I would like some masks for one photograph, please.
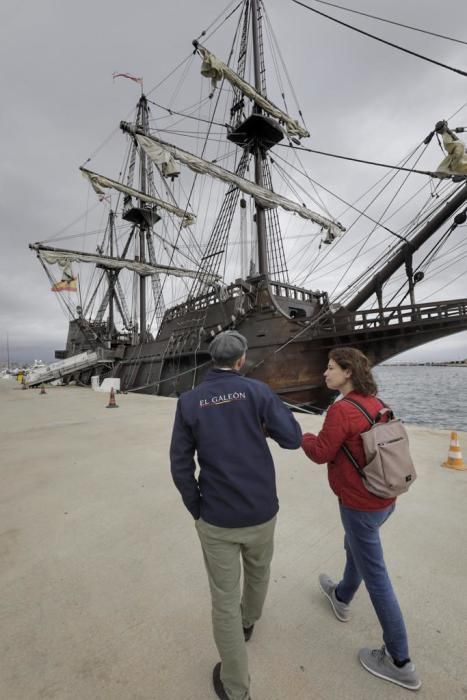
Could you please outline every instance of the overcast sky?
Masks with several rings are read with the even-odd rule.
[[[131,113],[137,96],[133,82],[111,80],[115,70],[144,76],[146,86],[152,86],[191,51],[191,42],[229,4],[220,0],[173,0],[169,2],[108,0],[18,0],[11,2],[2,1],[0,28],[2,165],[1,170],[0,361],[6,359],[6,337],[8,333],[11,358],[51,360],[55,348],[64,348],[68,326],[42,268],[27,244],[47,239],[82,215],[89,205],[89,194],[77,169]],[[467,100],[467,79],[366,39],[313,14],[287,0],[268,0],[266,6],[312,136],[307,143],[310,147],[395,164],[432,129],[435,122],[456,112]],[[411,0],[341,0],[340,4],[467,41],[467,3],[463,0]],[[457,68],[467,69],[467,47],[335,11],[310,1],[316,8]],[[467,333],[462,333],[404,354],[404,359],[427,360],[467,358]],[[345,200],[364,190],[345,167],[333,162],[319,164],[324,181],[337,183],[336,189]],[[467,296],[466,276],[441,292],[438,298]],[[461,109],[451,126],[467,126],[467,107]],[[443,156],[434,150],[433,169]],[[216,42],[214,48],[225,59]],[[453,272],[447,269],[445,282]]]

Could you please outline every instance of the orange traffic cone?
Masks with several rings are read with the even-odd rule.
[[[111,387],[109,401],[108,405],[105,407],[110,408],[118,408],[118,407],[117,403],[116,405],[115,392],[113,387]]]
[[[41,384],[40,395],[45,395],[47,393],[45,387],[45,385],[43,384]]]
[[[467,464],[464,463],[458,439],[457,432],[451,432],[450,443],[447,461],[443,462],[442,465],[443,467],[450,468],[458,470],[467,470]]]

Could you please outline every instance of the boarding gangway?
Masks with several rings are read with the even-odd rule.
[[[26,377],[26,382],[28,386],[35,386],[72,375],[77,372],[103,364],[111,365],[112,361],[108,356],[103,349],[90,350],[40,368],[30,371]]]

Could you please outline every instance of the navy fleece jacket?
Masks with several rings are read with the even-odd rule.
[[[300,448],[302,437],[301,428],[290,411],[265,383],[242,376],[233,370],[211,369],[202,383],[194,389],[181,395],[178,401],[170,449],[171,471],[174,482],[181,494],[185,505],[195,519],[200,518],[213,525],[230,528],[252,526],[266,522],[276,515],[278,508],[274,463],[268,446],[265,433],[286,449]],[[195,452],[200,468],[198,480],[196,476]]]

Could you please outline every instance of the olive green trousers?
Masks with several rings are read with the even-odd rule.
[[[239,528],[224,528],[213,526],[200,519],[196,521],[196,528],[200,539],[211,592],[212,604],[212,619],[214,639],[221,659],[221,680],[229,700],[248,700],[250,683],[247,654],[242,627],[250,627],[260,618],[268,588],[273,550],[274,529],[276,521],[275,517],[262,525]],[[241,592],[241,574],[243,562],[243,589]]]

